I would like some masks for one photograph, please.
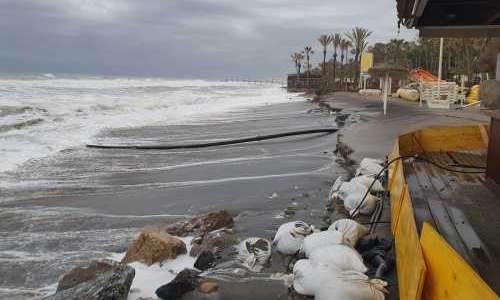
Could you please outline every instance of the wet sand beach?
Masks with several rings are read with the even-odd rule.
[[[328,192],[334,180],[340,175],[348,176],[353,169],[336,161],[334,152],[338,134],[325,135],[317,134],[244,144],[201,149],[166,151],[158,150],[91,149],[82,146],[65,150],[50,158],[31,161],[12,175],[12,183],[1,190],[3,201],[0,208],[0,298],[18,299],[37,298],[51,290],[59,277],[75,265],[92,259],[108,257],[111,253],[125,251],[128,243],[143,227],[166,224],[190,216],[214,210],[227,209],[235,218],[235,233],[242,238],[256,236],[272,239],[276,228],[284,222],[300,219],[320,227],[325,225],[323,221]],[[430,112],[416,104],[397,101],[390,103],[388,116],[382,116],[380,100],[344,93],[337,93],[322,98],[332,109],[306,101],[276,104],[241,110],[188,125],[154,126],[111,130],[101,133],[98,140],[104,144],[112,144],[118,141],[123,144],[173,144],[227,139],[305,129],[338,126],[344,142],[354,150],[352,158],[359,161],[363,157],[384,158],[390,150],[397,134],[417,127],[448,124],[464,124],[488,119],[476,112],[440,111]],[[262,294],[258,299],[287,299],[286,289],[280,283],[261,288]],[[379,234],[387,234],[387,224],[378,227]],[[276,267],[277,261],[269,272],[283,271]],[[254,295],[248,294],[245,299],[255,299]],[[252,289],[251,282],[246,288]]]

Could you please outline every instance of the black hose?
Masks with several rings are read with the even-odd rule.
[[[122,145],[124,146],[116,145],[105,145],[87,144],[86,146],[90,148],[109,149],[126,149],[149,150],[165,150],[198,148],[218,146],[229,145],[243,143],[273,139],[285,137],[290,136],[310,134],[320,133],[324,133],[329,134],[334,133],[339,130],[335,128],[323,128],[321,129],[314,129],[297,131],[275,134],[258,136],[212,142],[203,143],[170,145]]]

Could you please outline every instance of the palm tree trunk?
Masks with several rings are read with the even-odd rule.
[[[326,72],[326,56],[327,52],[326,47],[323,51],[323,63],[322,67],[323,71],[323,76],[325,76]]]

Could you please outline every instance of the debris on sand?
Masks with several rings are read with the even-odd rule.
[[[189,235],[202,235],[209,232],[219,229],[224,228],[230,228],[234,225],[234,221],[232,216],[225,210],[211,212],[193,217],[191,220],[178,222],[167,226],[166,231],[170,234],[183,237]]]
[[[263,238],[253,237],[252,238],[248,238],[242,241],[239,245],[235,247],[238,252],[237,257],[242,263],[246,267],[251,270],[256,272],[260,272],[269,259],[271,255],[271,243],[267,240]]]
[[[129,246],[125,256],[122,260],[122,263],[128,263],[138,261],[150,266],[150,265],[170,259],[175,259],[178,255],[187,253],[186,246],[183,241],[158,229],[145,229]]]

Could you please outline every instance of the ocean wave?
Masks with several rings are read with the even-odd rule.
[[[191,124],[214,120],[223,122],[225,117],[235,117],[227,113],[258,106],[291,101],[286,93],[278,85],[264,84],[259,85],[233,82],[217,82],[198,80],[134,79],[125,78],[73,77],[50,76],[46,78],[0,78],[0,121],[0,151],[5,161],[0,167],[0,172],[15,169],[21,164],[33,158],[49,156],[61,150],[84,145],[90,142],[102,131],[116,128]]]
[[[32,119],[24,121],[11,124],[4,125],[0,125],[0,133],[6,132],[12,130],[18,130],[23,129],[27,127],[36,125],[44,121],[44,119],[40,118],[35,118],[37,119]]]

